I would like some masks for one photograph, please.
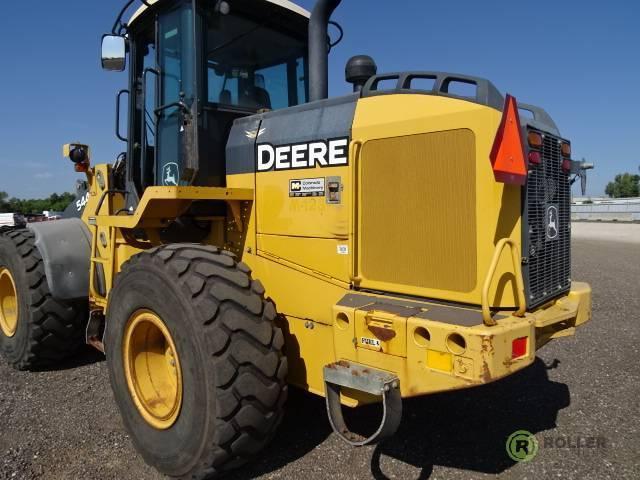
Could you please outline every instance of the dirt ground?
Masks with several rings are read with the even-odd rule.
[[[579,236],[574,242],[574,278],[590,282],[594,290],[594,320],[580,329],[575,337],[554,341],[541,350],[534,365],[502,381],[479,388],[430,396],[405,402],[404,420],[396,437],[381,446],[350,449],[332,434],[326,419],[323,400],[297,390],[292,393],[285,420],[274,442],[258,460],[229,478],[300,479],[427,479],[511,478],[640,479],[640,352],[640,242],[619,242]],[[55,370],[32,373],[16,372],[0,364],[0,479],[157,479],[162,477],[143,463],[124,430],[109,387],[106,364],[100,355],[90,351]],[[528,463],[516,463],[505,454],[505,439],[513,432],[522,428],[535,434],[540,444],[538,455]],[[597,448],[575,448],[569,446],[576,437],[600,438]],[[374,421],[378,412],[374,406],[357,412],[360,422]]]

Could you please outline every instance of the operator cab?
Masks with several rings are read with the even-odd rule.
[[[159,0],[141,7],[127,25],[116,22],[113,34],[103,38],[103,68],[124,71],[126,51],[129,55],[129,90],[119,93],[118,102],[127,92],[129,96],[129,123],[127,136],[118,132],[118,137],[128,143],[126,177],[127,205],[135,205],[147,186],[178,186],[182,185],[225,186],[225,146],[233,123],[236,119],[262,112],[295,106],[307,102],[309,97],[308,46],[308,12],[285,0],[268,0],[264,1],[236,0],[232,3],[212,0],[186,0],[174,2]]]

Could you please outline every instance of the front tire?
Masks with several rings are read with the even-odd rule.
[[[0,230],[0,352],[10,365],[19,370],[25,370],[50,366],[75,353],[84,343],[84,325],[88,314],[85,302],[65,302],[53,298],[48,286],[42,258],[35,244],[34,234],[29,229],[20,228]]]
[[[287,393],[286,381],[287,362],[281,351],[284,343],[282,331],[275,325],[276,313],[273,302],[264,299],[264,290],[259,282],[252,280],[247,265],[237,263],[232,256],[215,248],[188,244],[173,244],[141,253],[125,264],[109,297],[105,338],[105,348],[114,395],[126,426],[136,447],[147,463],[170,476],[186,478],[209,478],[243,464],[268,444],[281,421]],[[146,318],[147,322],[142,331],[151,333],[136,334],[135,326]]]

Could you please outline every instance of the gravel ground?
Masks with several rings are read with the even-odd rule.
[[[640,341],[640,243],[620,243],[578,238],[574,243],[574,278],[590,282],[594,290],[594,320],[580,329],[576,337],[554,341],[542,349],[534,365],[502,381],[479,388],[430,396],[405,402],[404,421],[396,437],[383,446],[349,449],[329,431],[323,400],[294,390],[285,420],[274,443],[255,463],[231,476],[232,478],[299,479],[422,479],[431,478],[460,479],[494,477],[511,478],[640,479],[640,385],[638,345]],[[110,391],[106,365],[99,355],[89,352],[56,370],[33,373],[16,372],[0,364],[0,479],[158,479],[162,477],[142,462],[124,431]],[[504,453],[506,436],[521,428],[534,433],[541,444],[537,457],[528,463],[515,463]],[[575,436],[604,438],[604,448],[545,448],[545,437],[560,443]],[[357,411],[360,421],[376,419],[377,407]]]

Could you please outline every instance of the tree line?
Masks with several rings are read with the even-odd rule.
[[[640,175],[636,175],[627,173],[616,175],[616,176],[613,182],[608,183],[606,187],[605,192],[609,197],[616,198],[640,197]]]
[[[10,198],[6,192],[0,191],[0,213],[17,213],[25,215],[40,214],[44,211],[64,211],[69,204],[75,199],[75,195],[67,192],[60,194],[55,193],[44,199],[26,199]]]

